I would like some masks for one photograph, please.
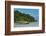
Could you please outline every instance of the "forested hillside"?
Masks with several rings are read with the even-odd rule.
[[[38,20],[34,20],[36,19],[32,16],[28,14],[22,13],[20,11],[16,10],[15,12],[14,10],[14,22],[22,21],[33,22],[37,21]]]

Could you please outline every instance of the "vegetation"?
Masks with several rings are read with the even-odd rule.
[[[37,21],[37,19],[36,21],[34,17],[29,15],[30,14],[21,13],[21,12],[17,10],[15,11],[14,12],[14,22],[22,21],[33,22]]]

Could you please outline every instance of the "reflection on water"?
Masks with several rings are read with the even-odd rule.
[[[16,23],[15,22],[14,27],[38,27],[39,26],[39,22],[33,22],[26,24],[22,24]]]

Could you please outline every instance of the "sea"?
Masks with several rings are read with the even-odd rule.
[[[39,26],[39,22],[31,22],[27,24],[22,24],[16,23],[15,22],[14,27],[38,27]]]

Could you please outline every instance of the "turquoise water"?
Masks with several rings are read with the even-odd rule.
[[[15,22],[14,27],[38,27],[39,26],[39,22],[32,22],[28,24],[20,24],[16,23]]]

